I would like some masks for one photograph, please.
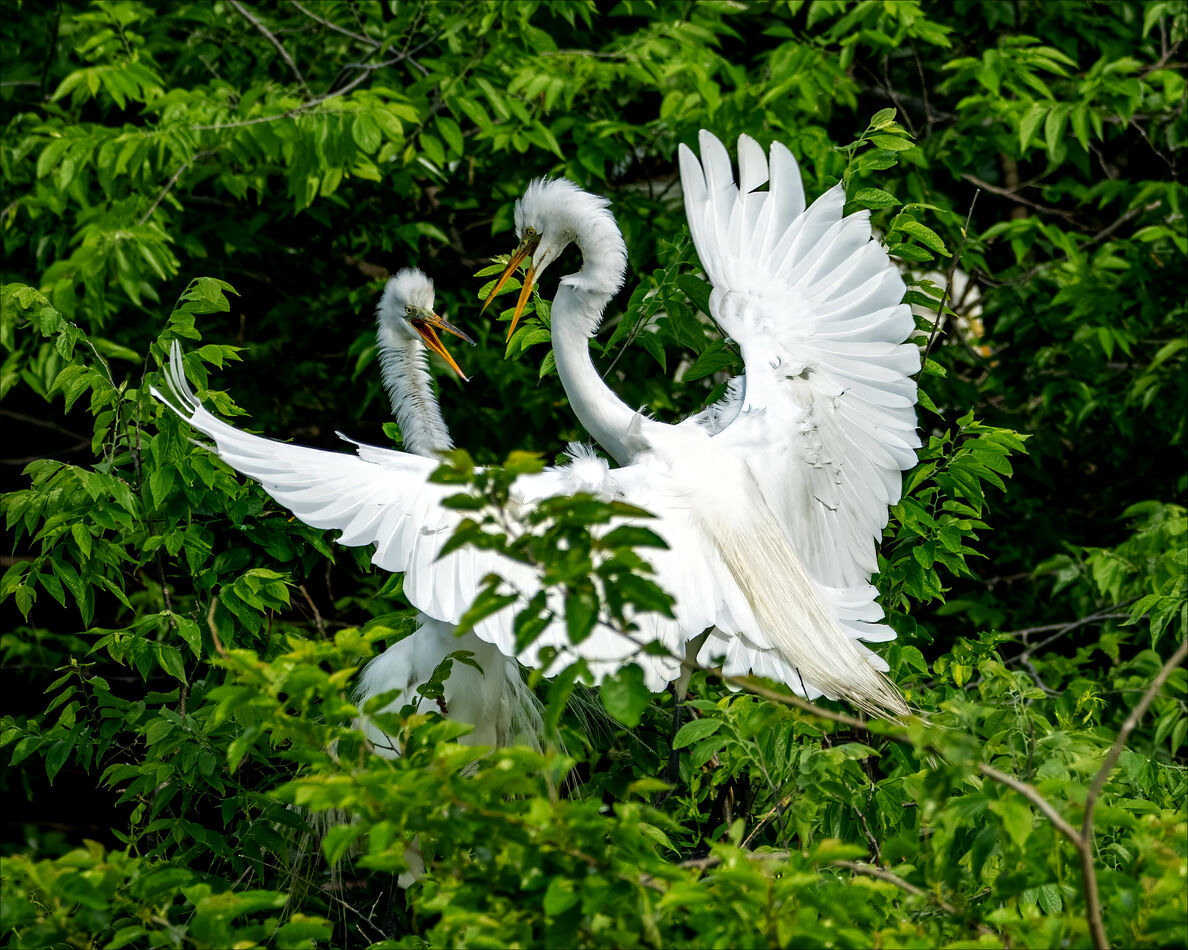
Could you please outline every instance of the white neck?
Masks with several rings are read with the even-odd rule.
[[[454,447],[433,392],[432,380],[428,371],[424,346],[417,340],[395,332],[387,327],[381,327],[378,334],[380,364],[385,388],[391,400],[392,409],[400,428],[406,452],[432,458]]]
[[[626,257],[622,237],[609,214],[590,223],[574,237],[584,260],[580,272],[562,278],[551,309],[554,356],[558,374],[576,416],[592,437],[620,464],[627,464],[641,448],[637,430],[645,422],[608,387],[595,369],[589,353],[589,340],[597,330],[607,303],[622,284]]]
[[[627,446],[627,432],[635,413],[605,384],[592,363],[589,351],[589,332],[585,329],[592,324],[596,328],[606,301],[593,293],[576,289],[567,278],[562,282],[552,306],[552,341],[557,371],[573,411],[590,436],[620,464],[627,464],[635,453]]]

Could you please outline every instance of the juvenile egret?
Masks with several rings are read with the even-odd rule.
[[[401,693],[388,709],[411,703],[433,709],[433,701],[416,696],[416,687],[429,681],[439,664],[452,652],[469,651],[482,670],[456,660],[444,685],[443,709],[450,718],[473,725],[475,729],[460,741],[476,745],[505,745],[518,738],[536,743],[543,729],[536,701],[522,680],[518,665],[493,645],[468,632],[459,637],[453,626],[420,613],[415,631],[375,658],[365,669],[355,698],[361,707],[372,697],[398,688]],[[418,269],[402,269],[387,282],[376,312],[378,352],[383,381],[408,452],[434,460],[454,447],[434,393],[426,359],[426,343],[462,376],[462,372],[434,332],[438,328],[470,341],[467,336],[434,313],[434,289],[431,280]],[[392,757],[396,754],[390,739],[371,721],[364,719],[364,730],[381,756]]]
[[[713,448],[690,458],[680,477],[709,489],[708,458],[725,456],[742,467],[722,489],[754,509],[746,516],[719,501],[701,514],[718,520],[709,530],[765,629],[798,628],[789,636],[772,638],[787,666],[775,672],[755,641],[718,626],[700,648],[702,663],[724,654],[726,671],[774,674],[799,692],[847,696],[857,704],[902,711],[902,701],[886,702],[881,680],[873,680],[853,660],[858,656],[885,670],[882,660],[837,636],[839,623],[854,639],[890,640],[869,579],[876,565],[876,542],[901,491],[901,472],[915,465],[915,372],[919,367],[918,350],[906,341],[914,326],[901,279],[882,248],[871,240],[868,211],[842,218],[844,191],[837,185],[806,210],[800,172],[790,152],[777,142],[772,148],[769,191],[756,191],[769,180],[769,164],[760,146],[744,134],[739,141],[740,187],[735,184],[728,153],[714,135],[701,132],[703,167],[686,147],[679,153],[686,209],[696,248],[713,286],[710,313],[742,350],[745,370],[720,403],[676,426],[667,426],[633,412],[606,386],[590,360],[588,343],[625,271],[625,247],[606,202],[565,180],[534,181],[517,204],[515,218],[520,243],[487,299],[487,305],[522,261],[528,265],[508,335],[513,331],[537,279],[571,242],[582,252],[583,268],[562,279],[550,311],[556,368],[579,421],[615,459],[624,465],[672,455],[671,446],[688,442],[692,430],[711,435]],[[807,573],[811,581],[781,588],[777,580]]]

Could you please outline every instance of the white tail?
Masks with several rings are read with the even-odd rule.
[[[878,658],[843,630],[824,591],[809,576],[771,511],[758,498],[758,492],[741,491],[732,494],[729,504],[708,504],[701,508],[702,518],[726,565],[749,602],[760,630],[804,681],[831,698],[841,698],[871,714],[882,716],[908,715],[910,710],[892,682],[871,664]]]

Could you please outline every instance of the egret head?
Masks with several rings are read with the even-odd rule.
[[[484,303],[483,311],[524,260],[528,266],[508,333],[510,338],[536,283],[550,264],[557,259],[569,244],[577,242],[586,261],[582,273],[586,274],[596,259],[602,272],[588,275],[588,283],[594,288],[613,294],[621,285],[626,265],[626,250],[606,198],[588,193],[567,179],[537,179],[530,184],[515,208],[515,226],[519,243],[503,272]]]
[[[434,289],[432,281],[419,269],[404,268],[388,281],[377,309],[377,319],[382,333],[386,330],[399,340],[410,342],[418,339],[429,349],[443,358],[463,379],[468,379],[440,340],[436,331],[443,330],[474,345],[474,341],[465,333],[434,312]]]

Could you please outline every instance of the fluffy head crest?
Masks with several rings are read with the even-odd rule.
[[[540,246],[533,259],[537,272],[541,272],[571,243],[577,244],[583,256],[584,270],[569,279],[584,289],[613,293],[621,286],[626,268],[626,248],[607,199],[585,191],[569,180],[540,178],[531,182],[514,209],[517,237],[523,238],[528,227],[540,235]]]
[[[517,233],[522,236],[523,228],[532,227],[542,235],[566,233],[571,241],[577,239],[584,223],[602,219],[614,226],[614,218],[609,209],[610,203],[606,198],[589,193],[567,179],[538,178],[530,183],[515,208],[515,222]]]
[[[403,268],[387,282],[377,309],[377,316],[381,326],[413,332],[407,323],[405,310],[408,306],[432,310],[434,305],[434,283],[421,270],[414,268]]]

